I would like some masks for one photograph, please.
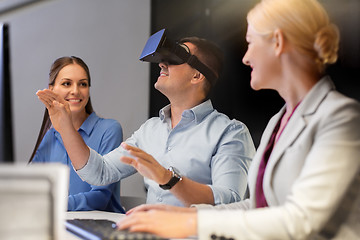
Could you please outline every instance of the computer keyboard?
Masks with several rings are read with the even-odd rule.
[[[78,236],[79,238],[87,240],[148,240],[164,240],[164,238],[159,237],[153,234],[140,232],[141,233],[130,232],[126,230],[118,230],[116,227],[116,223],[112,221],[103,219],[74,219],[66,221],[66,226],[67,230]]]

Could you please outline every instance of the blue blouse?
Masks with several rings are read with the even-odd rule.
[[[59,133],[52,127],[45,135],[32,161],[34,163],[59,162],[69,166],[70,170],[69,190],[68,207],[68,211],[82,211],[99,210],[124,213],[124,211],[120,204],[120,181],[108,185],[102,186],[93,186],[82,180],[74,170]],[[84,122],[78,131],[88,146],[100,153],[105,154],[119,146],[123,138],[122,127],[116,120],[110,119],[104,119],[99,117],[93,112]]]

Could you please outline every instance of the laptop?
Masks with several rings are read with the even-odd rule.
[[[64,224],[67,210],[69,175],[69,168],[65,165],[57,163],[48,163],[46,164],[33,164],[29,165],[9,164],[0,164],[0,239],[15,240],[25,240],[29,239],[44,240],[52,239],[57,240],[61,240],[66,239],[66,232]]]

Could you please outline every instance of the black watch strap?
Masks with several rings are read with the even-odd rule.
[[[170,171],[172,172],[172,177],[169,181],[168,183],[164,184],[163,185],[159,184],[159,187],[165,190],[169,190],[177,183],[182,180],[182,178],[178,170],[173,167],[170,167],[169,170]]]

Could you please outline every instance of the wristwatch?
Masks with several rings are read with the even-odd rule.
[[[160,187],[165,190],[169,190],[177,183],[182,180],[182,177],[178,170],[174,167],[170,166],[168,170],[172,172],[172,177],[169,181],[169,182],[163,185],[159,184]]]

